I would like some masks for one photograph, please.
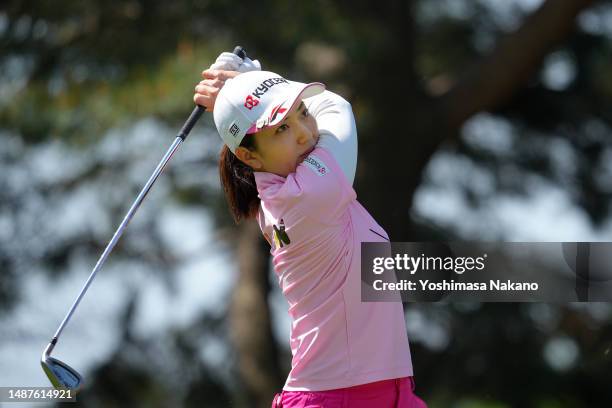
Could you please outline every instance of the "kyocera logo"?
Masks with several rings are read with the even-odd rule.
[[[244,105],[247,109],[251,110],[253,107],[257,106],[259,102],[258,99],[262,97],[270,88],[278,84],[283,83],[290,84],[287,80],[281,77],[276,77],[267,79],[260,84],[252,93],[246,96]]]
[[[253,95],[248,95],[246,98],[244,105],[247,109],[251,110],[251,109],[259,104],[259,101],[251,96]]]
[[[326,166],[321,164],[310,156],[303,160],[305,161],[304,162],[312,166],[316,171],[322,175],[323,175],[327,174],[327,170]]]

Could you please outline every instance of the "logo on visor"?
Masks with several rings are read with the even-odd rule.
[[[248,95],[246,98],[244,105],[247,109],[251,110],[251,109],[259,104],[259,100],[255,99],[252,95]]]
[[[278,114],[281,114],[287,111],[287,109],[285,108],[281,108],[282,104],[275,106],[272,110],[269,117],[268,123],[272,123],[274,121]]]

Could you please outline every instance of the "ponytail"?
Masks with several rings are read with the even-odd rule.
[[[220,152],[219,169],[220,179],[225,195],[226,199],[235,222],[237,224],[244,219],[248,219],[256,217],[260,205],[260,201],[252,168],[241,161],[231,151],[225,144]],[[240,146],[247,148],[254,148],[254,137],[246,134]]]

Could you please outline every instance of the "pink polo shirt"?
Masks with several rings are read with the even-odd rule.
[[[291,319],[290,344],[293,358],[291,370],[283,389],[290,391],[317,391],[348,387],[387,379],[411,376],[413,372],[403,310],[401,302],[361,302],[360,242],[387,242],[388,235],[357,200],[347,174],[352,178],[355,169],[348,164],[342,168],[332,153],[325,146],[326,142],[322,131],[322,138],[313,152],[287,178],[270,173],[254,172],[261,203],[257,220],[263,233],[272,244],[271,251],[275,273],[281,290],[288,302]],[[332,105],[328,106],[332,112],[343,112]]]

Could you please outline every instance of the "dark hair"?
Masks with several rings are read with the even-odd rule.
[[[254,218],[257,214],[260,205],[260,201],[252,168],[238,159],[225,144],[220,152],[219,169],[220,179],[225,195],[227,201],[234,220],[237,224],[244,219]],[[253,135],[249,134],[244,137],[240,145],[250,150],[255,150],[255,139]]]

